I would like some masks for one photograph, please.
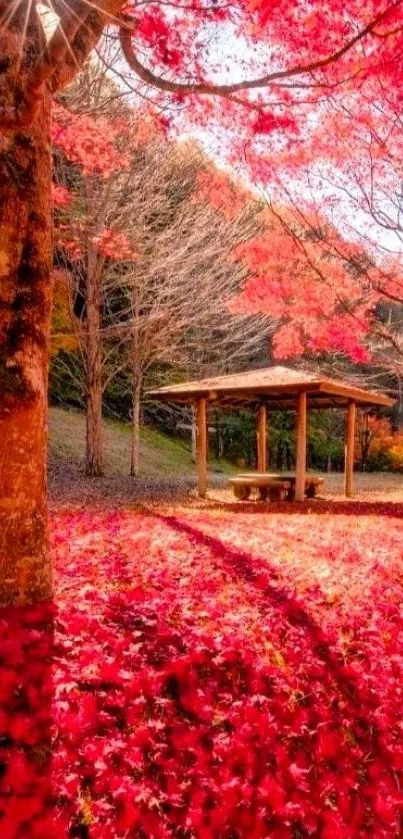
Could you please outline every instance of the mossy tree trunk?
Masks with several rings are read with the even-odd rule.
[[[47,405],[47,385],[52,286],[52,265],[51,144],[50,133],[51,95],[44,91],[32,124],[1,132],[0,120],[0,605],[47,598],[51,593],[51,578],[47,539],[46,489]],[[12,27],[0,32],[0,103],[2,110],[15,107],[15,100],[23,88],[24,79],[43,47],[37,20],[29,20],[27,29],[25,47],[20,60],[21,36],[26,16],[26,4],[22,4],[20,18],[15,14]]]

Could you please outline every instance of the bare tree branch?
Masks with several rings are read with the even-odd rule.
[[[132,34],[127,28],[120,31],[120,39],[124,55],[129,65],[140,78],[149,85],[167,92],[209,95],[217,95],[228,97],[237,92],[262,88],[280,80],[307,75],[318,70],[324,69],[336,63],[358,43],[374,31],[390,12],[402,5],[402,0],[397,0],[380,13],[337,51],[321,59],[303,64],[298,64],[285,70],[277,70],[255,79],[244,80],[238,83],[221,85],[195,82],[174,82],[159,76],[142,64],[136,54],[132,40]]]

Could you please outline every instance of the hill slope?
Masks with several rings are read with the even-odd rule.
[[[190,447],[180,440],[175,440],[152,428],[146,427],[141,429],[141,475],[152,477],[167,477],[174,476],[191,478],[195,476],[195,466],[191,459]],[[50,462],[59,461],[66,461],[73,466],[83,464],[85,449],[85,416],[77,411],[53,407],[50,410]],[[111,475],[127,475],[130,467],[130,449],[131,439],[130,426],[123,423],[106,420],[104,424],[105,436],[105,460],[106,472]],[[223,472],[233,471],[231,465],[225,462],[218,464],[212,460],[210,467],[212,471]]]

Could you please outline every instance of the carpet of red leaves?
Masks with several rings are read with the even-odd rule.
[[[370,515],[320,514],[291,510],[255,514],[241,505],[237,511],[191,509],[165,513],[70,511],[52,513],[52,537],[55,562],[55,605],[8,610],[0,616],[0,837],[9,839],[225,839],[403,837],[403,543],[401,519],[379,508]]]

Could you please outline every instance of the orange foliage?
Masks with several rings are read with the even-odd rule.
[[[389,419],[365,415],[359,418],[357,429],[356,448],[356,459],[365,465],[369,464],[376,468],[378,466],[389,468],[394,471],[403,471],[403,432],[393,431]]]
[[[394,471],[403,471],[403,433],[398,434],[400,435],[395,435],[395,441],[388,452],[388,456],[390,461],[391,467]]]

